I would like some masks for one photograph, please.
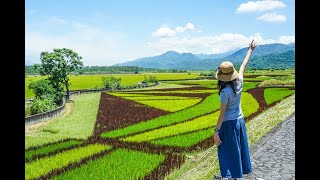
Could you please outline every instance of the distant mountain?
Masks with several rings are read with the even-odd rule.
[[[180,53],[173,51],[169,51],[163,54],[157,56],[140,58],[135,60],[130,61],[123,63],[113,65],[115,66],[138,66],[144,68],[172,69],[185,70],[201,70],[216,69],[222,61],[228,60],[236,64],[242,63],[243,60],[247,52],[247,46],[246,48],[242,48],[232,53],[232,51],[226,53],[218,54],[211,54],[207,55],[203,54]],[[292,67],[292,56],[294,58],[295,45],[294,43],[286,45],[284,44],[275,43],[275,44],[258,45],[252,54],[251,58],[257,57],[256,68],[267,67],[273,67],[273,65],[268,66],[268,63],[275,63],[275,67],[277,64],[277,58],[282,58],[283,63],[288,63],[288,66]],[[281,53],[285,53],[288,52],[289,54],[285,55]],[[271,60],[265,61],[269,58],[273,59]]]
[[[198,57],[191,53],[180,53],[173,51],[169,51],[165,53],[157,56],[141,58],[123,63],[119,64],[115,64],[115,66],[137,66],[145,68],[150,68],[169,69],[184,69],[188,70],[196,68],[201,68],[201,66],[198,62],[201,60]]]
[[[253,52],[251,56],[251,58],[252,58],[256,56],[260,56],[269,54],[274,53],[283,53],[295,49],[295,44],[293,43],[288,45],[277,43],[273,43],[275,44],[258,45]],[[245,48],[243,48],[230,55],[223,58],[221,59],[224,60],[228,60],[234,63],[241,62],[242,62],[247,52],[247,47]]]
[[[204,53],[199,54],[195,54],[198,58],[203,59],[217,59],[225,57],[232,54],[240,49],[235,49],[230,51],[229,51],[225,53],[215,54],[202,54]]]
[[[252,57],[249,62],[247,66],[247,68],[266,69],[283,69],[294,68],[295,66],[295,51],[293,50],[289,50],[289,51],[282,53],[275,53],[259,56]],[[238,62],[237,65],[240,66],[242,62]]]

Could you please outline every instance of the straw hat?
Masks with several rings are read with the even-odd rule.
[[[216,79],[223,81],[231,81],[237,78],[238,77],[238,73],[234,67],[234,65],[229,61],[226,61],[222,62],[218,68],[217,72],[216,70],[216,76],[215,74]]]

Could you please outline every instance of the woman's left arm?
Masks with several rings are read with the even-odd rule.
[[[223,121],[226,108],[227,104],[225,103],[220,103],[220,112],[217,124],[216,124],[214,136],[214,143],[218,146],[222,143],[220,139],[218,134]]]

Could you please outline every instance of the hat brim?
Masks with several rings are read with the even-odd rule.
[[[233,73],[229,75],[226,75],[222,74],[218,75],[218,71],[216,72],[215,77],[217,79],[221,81],[231,81],[237,78],[238,78],[239,75],[237,71],[236,72],[235,68]]]

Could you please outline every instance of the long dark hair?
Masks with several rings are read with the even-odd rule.
[[[234,82],[238,79],[237,78],[231,81],[224,81],[218,80],[217,88],[219,91],[218,95],[219,94],[220,95],[221,90],[227,86],[229,85],[232,89],[235,95],[236,93],[234,86]]]

